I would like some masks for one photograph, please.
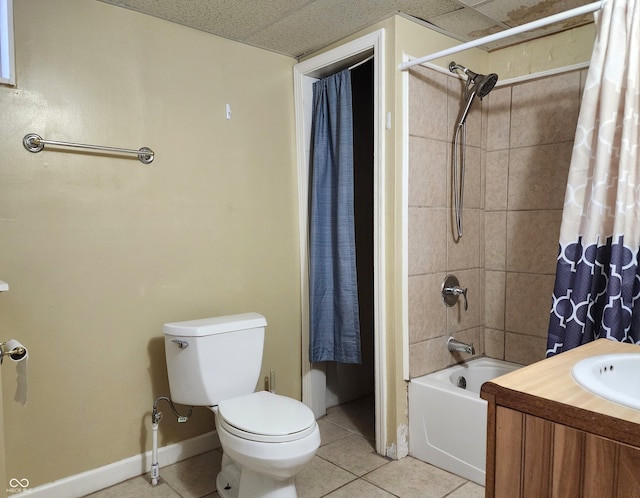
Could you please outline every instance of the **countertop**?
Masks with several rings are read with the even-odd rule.
[[[584,389],[573,380],[570,372],[575,363],[587,357],[605,354],[638,353],[640,360],[640,346],[601,339],[541,361],[504,375],[484,384],[481,390],[481,397],[489,402],[593,433],[640,447],[640,411],[620,405],[597,396]]]

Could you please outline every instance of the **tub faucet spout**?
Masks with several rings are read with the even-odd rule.
[[[473,344],[467,344],[456,340],[450,336],[447,342],[447,347],[450,352],[463,352],[471,355],[475,354],[475,349]]]

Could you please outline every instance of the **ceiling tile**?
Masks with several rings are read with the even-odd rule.
[[[416,18],[424,20],[437,16],[458,10],[463,8],[459,1],[455,0],[434,0],[430,1],[420,0],[398,0],[396,3],[397,10]]]
[[[520,25],[591,3],[593,0],[490,0],[473,7],[480,12],[490,17],[511,27]]]
[[[258,46],[268,46],[276,52],[298,56],[316,50],[368,26],[391,15],[388,10],[388,6],[383,2],[372,2],[368,0],[317,0],[294,12],[282,19],[248,37],[245,42]],[[321,22],[326,20],[331,22]]]
[[[295,57],[318,50],[376,22],[399,13],[434,24],[458,39],[467,40],[474,39],[562,11],[590,3],[590,0],[324,0],[98,0],[103,2],[133,10],[224,37]],[[513,38],[513,37],[485,45],[489,49],[500,48],[523,40],[541,36],[591,22],[594,15],[588,14]]]
[[[99,0],[109,3],[152,15],[173,22],[233,39],[240,40],[269,25],[308,3],[308,0],[271,0],[267,2],[258,2],[254,0],[199,0],[186,2],[173,0]]]
[[[429,22],[448,32],[455,34],[463,40],[473,40],[496,33],[503,31],[505,27],[491,21],[491,19],[479,14],[472,9],[464,8],[451,13],[428,19]],[[496,43],[481,46],[487,49],[491,49],[495,47]],[[512,39],[510,43],[517,42],[517,39]]]

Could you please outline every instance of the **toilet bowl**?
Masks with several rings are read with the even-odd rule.
[[[215,413],[216,427],[223,451],[222,469],[216,479],[217,492],[223,498],[296,498],[295,475],[312,459],[320,445],[320,433],[312,411],[300,401],[265,391],[254,392],[260,373],[266,319],[257,313],[244,314],[164,324],[165,349],[170,388],[173,401],[187,405],[208,407]]]
[[[222,498],[239,498],[259,496],[296,498],[295,476],[314,456],[320,444],[319,428],[310,409],[296,400],[263,391],[222,402],[212,410],[216,413],[216,428],[226,458],[217,479],[217,490]]]

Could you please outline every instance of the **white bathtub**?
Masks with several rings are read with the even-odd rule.
[[[479,358],[466,363],[453,366],[441,371],[412,379],[409,385],[409,454],[414,457],[485,486],[487,403],[479,397],[480,389],[483,383],[521,367],[520,365],[488,358]],[[466,390],[457,386],[462,377],[466,385]]]

